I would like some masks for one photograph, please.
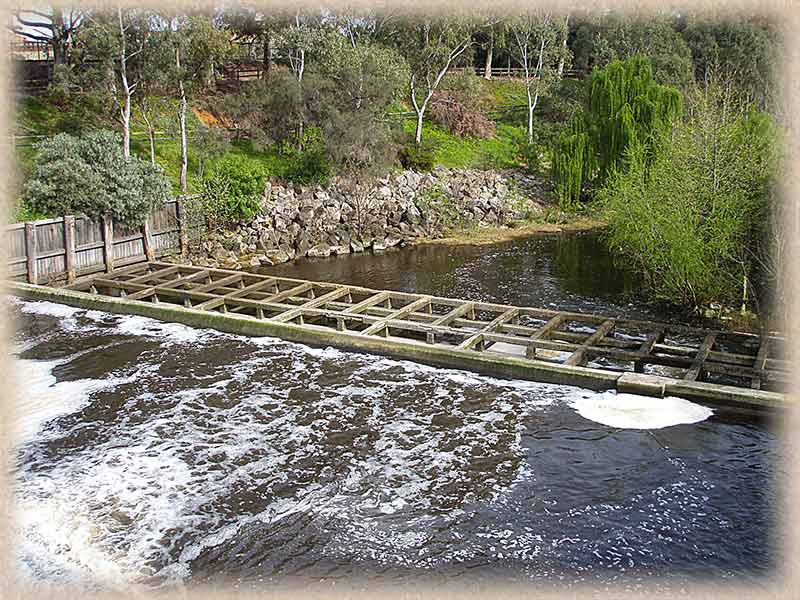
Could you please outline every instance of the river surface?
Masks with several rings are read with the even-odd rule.
[[[692,580],[762,583],[777,566],[776,481],[788,477],[775,424],[763,419],[736,417],[679,400],[649,401],[626,411],[613,408],[613,397],[565,386],[509,381],[328,348],[313,348],[269,338],[253,339],[133,317],[11,299],[3,305],[16,324],[14,374],[25,394],[17,407],[11,480],[17,574],[25,581],[81,584],[89,587],[166,586],[234,580],[242,588],[287,581],[359,579],[406,582],[418,579],[462,581],[501,578],[562,586],[582,584],[636,588],[645,584],[677,589]],[[615,266],[593,233],[528,239],[482,247],[425,246],[385,254],[299,261],[267,271],[276,274],[473,299],[668,319],[674,316],[637,298],[638,279]]]

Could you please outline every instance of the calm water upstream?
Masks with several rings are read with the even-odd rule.
[[[7,301],[5,310],[19,324],[15,339],[18,382],[27,391],[17,419],[12,485],[18,572],[26,580],[79,583],[102,587],[217,582],[231,577],[244,587],[291,579],[387,578],[400,583],[431,576],[462,580],[501,577],[567,586],[582,583],[636,587],[658,576],[659,585],[677,587],[694,578],[755,582],[767,577],[778,562],[773,547],[781,531],[773,526],[774,480],[787,476],[774,423],[717,413],[709,415],[695,405],[666,401],[632,415],[645,427],[655,422],[679,423],[655,429],[602,425],[613,412],[602,403],[609,397],[569,387],[508,381],[328,348],[318,349],[267,338],[255,339],[38,302]],[[531,239],[483,247],[421,247],[375,256],[353,256],[284,265],[271,273],[467,298],[667,318],[671,317],[636,299],[637,278],[616,268],[593,234]]]

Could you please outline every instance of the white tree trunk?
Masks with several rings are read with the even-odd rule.
[[[186,131],[186,113],[188,105],[184,87],[183,80],[179,80],[179,87],[181,99],[179,114],[179,120],[181,140],[181,163],[180,184],[182,193],[187,193],[187,187],[188,150]]]
[[[491,80],[492,76],[492,66],[494,43],[494,32],[491,32],[490,37],[489,45],[487,49],[487,54],[484,71],[484,79]]]
[[[122,10],[118,7],[118,19],[121,39],[120,54],[120,76],[122,85],[123,97],[123,105],[120,110],[121,118],[123,129],[123,153],[127,159],[130,155],[130,128],[132,88],[129,84],[127,76],[127,54],[125,36],[125,29],[123,23]]]
[[[567,40],[569,29],[569,13],[565,16],[564,37],[562,43],[562,52],[561,56],[559,60],[558,70],[557,74],[559,79],[563,76],[563,74],[565,63],[565,59],[567,51]]]
[[[150,148],[150,155],[151,163],[154,167],[156,165],[155,156],[155,139],[154,128],[152,122],[148,117],[146,109],[142,108],[141,112],[144,120],[146,124],[148,131],[149,142]]]

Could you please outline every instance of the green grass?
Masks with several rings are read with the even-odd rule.
[[[432,123],[424,122],[422,135],[423,143],[432,143],[435,148],[435,160],[437,164],[450,168],[489,168],[496,169],[511,168],[521,166],[517,157],[518,142],[525,137],[525,130],[516,126],[499,123],[495,137],[490,139],[462,138],[452,134]],[[416,123],[412,120],[404,121],[403,130],[413,139]]]

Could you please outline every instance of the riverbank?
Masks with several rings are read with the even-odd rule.
[[[607,226],[607,222],[599,218],[582,216],[573,218],[564,223],[537,222],[533,221],[512,223],[507,226],[498,227],[472,228],[448,232],[442,237],[433,238],[426,237],[415,240],[412,245],[461,245],[478,246],[516,240],[543,234],[562,233],[571,233],[600,230]]]

